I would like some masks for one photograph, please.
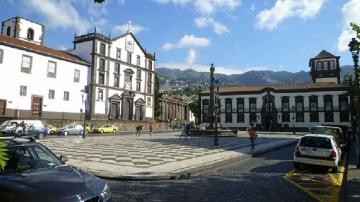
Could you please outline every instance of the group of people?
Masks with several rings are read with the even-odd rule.
[[[136,136],[140,136],[142,129],[143,131],[143,126],[144,125],[140,124],[138,126],[137,124],[136,131]],[[150,122],[148,127],[149,131],[149,135],[152,136],[153,130],[152,122],[151,124]]]

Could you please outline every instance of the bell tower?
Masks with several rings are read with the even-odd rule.
[[[14,17],[14,18],[9,19],[2,22],[1,33],[2,34],[11,37],[23,40],[34,43],[39,45],[43,45],[44,43],[44,25],[39,24],[23,18],[18,17]]]
[[[312,78],[313,83],[326,82],[334,83],[339,84],[340,82],[340,67],[339,62],[340,56],[336,56],[330,53],[325,50],[323,50],[315,57],[310,59],[309,64],[310,70],[310,74]]]

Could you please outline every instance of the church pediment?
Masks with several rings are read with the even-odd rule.
[[[141,98],[140,98],[136,100],[135,103],[136,106],[141,106],[145,105],[145,101]]]
[[[117,94],[112,95],[109,99],[112,100],[121,100],[121,97]]]
[[[126,92],[122,93],[122,96],[125,97],[135,97],[135,93],[131,91],[125,91]]]

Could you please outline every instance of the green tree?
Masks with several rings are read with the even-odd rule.
[[[0,171],[4,170],[4,168],[6,165],[6,163],[8,160],[6,145],[4,142],[0,141]]]
[[[201,113],[200,106],[199,107],[198,102],[199,100],[197,95],[193,96],[192,95],[191,100],[192,101],[189,105],[191,112],[194,114],[195,118],[195,122],[196,124],[200,124],[200,120],[198,120],[198,118]]]
[[[154,96],[154,112],[155,120],[160,121],[160,117],[162,113],[161,102],[162,93],[160,93],[160,81],[158,76],[156,73],[155,77],[155,81]]]

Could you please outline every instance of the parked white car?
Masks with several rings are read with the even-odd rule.
[[[300,139],[296,147],[294,154],[294,167],[298,169],[303,164],[316,165],[328,167],[332,168],[332,172],[337,172],[339,164],[341,160],[341,148],[337,145],[335,140],[333,136],[329,135],[311,134],[307,134]]]

